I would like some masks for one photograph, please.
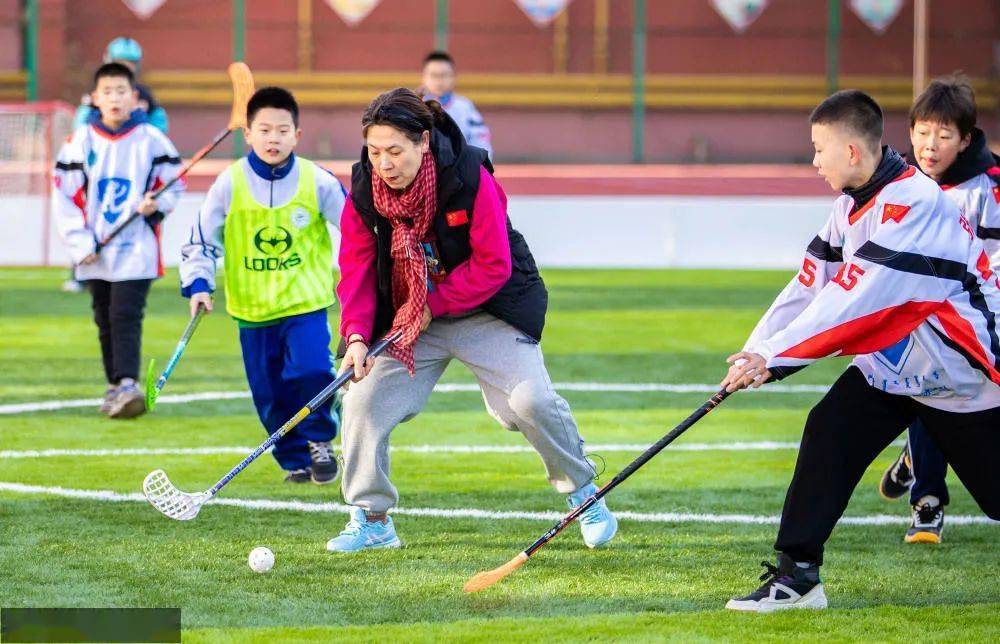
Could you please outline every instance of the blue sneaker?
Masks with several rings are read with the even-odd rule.
[[[607,507],[603,498],[585,511],[578,519],[584,542],[589,548],[595,548],[603,545],[610,541],[615,535],[618,527],[617,520]],[[578,507],[590,497],[597,493],[598,489],[593,483],[589,483],[567,497],[568,504],[571,509]]]
[[[402,544],[395,532],[392,517],[387,517],[385,523],[367,520],[364,509],[357,507],[352,507],[350,513],[351,519],[340,534],[327,542],[326,549],[331,552],[345,553],[356,552],[366,549],[389,548],[399,548]]]

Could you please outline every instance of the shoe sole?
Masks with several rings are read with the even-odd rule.
[[[402,543],[397,536],[394,540],[388,542],[377,544],[368,545],[356,550],[338,550],[327,547],[327,551],[334,554],[353,554],[369,550],[402,548]]]
[[[337,481],[340,479],[342,470],[338,467],[334,474],[331,478],[323,480],[317,478],[314,470],[310,477],[312,482],[317,485],[328,485]]]
[[[898,494],[891,494],[885,488],[886,482],[891,480],[891,472],[900,458],[895,459],[884,472],[878,486],[878,493],[884,500],[892,501],[902,497],[910,490],[915,479],[912,475],[912,463],[908,455],[903,455],[904,461],[911,472],[910,483],[904,487]]]
[[[108,414],[109,418],[120,419],[129,419],[137,417],[145,413],[146,411],[145,401],[141,398],[137,398],[129,401],[118,409],[112,409]]]
[[[878,486],[878,494],[884,499],[888,501],[893,501],[900,498],[906,494],[912,486],[913,480],[911,477],[910,485],[906,486],[900,486],[904,488],[897,494],[893,494],[886,490],[885,486],[887,481],[890,480],[891,471],[895,464],[895,461],[883,474]]]
[[[941,536],[932,532],[925,532],[918,532],[911,535],[909,534],[905,535],[904,542],[909,543],[916,543],[937,544],[941,543]]]
[[[881,482],[878,488],[878,492],[881,497],[885,500],[890,501],[894,501],[902,497],[909,491],[909,487],[905,488],[898,494],[893,495],[886,491]]]
[[[794,603],[765,603],[739,602],[735,599],[727,602],[725,609],[743,612],[770,613],[785,610],[805,609],[810,610],[819,610],[828,608],[828,603],[822,584],[819,584]]]

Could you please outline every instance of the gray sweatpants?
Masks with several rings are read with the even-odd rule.
[[[423,408],[432,390],[452,358],[456,358],[472,370],[477,378],[489,413],[508,429],[521,432],[540,455],[550,482],[559,492],[570,493],[592,481],[595,471],[583,453],[583,443],[567,403],[554,389],[545,367],[539,345],[505,322],[487,313],[477,313],[463,319],[437,318],[420,336],[415,346],[415,375],[412,379],[400,361],[387,356],[377,358],[370,374],[360,382],[351,384],[343,400],[342,448],[344,457],[343,492],[346,502],[372,513],[384,513],[397,504],[398,494],[390,479],[389,437],[396,425],[414,418]]]

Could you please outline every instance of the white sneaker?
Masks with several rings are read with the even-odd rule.
[[[819,566],[813,565],[806,568],[800,567],[788,555],[778,554],[778,567],[765,562],[761,563],[767,570],[760,578],[765,583],[752,593],[746,596],[729,600],[726,605],[727,609],[741,611],[765,613],[788,609],[825,609],[828,604],[822,583],[819,577]]]

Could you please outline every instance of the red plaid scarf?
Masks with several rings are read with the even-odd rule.
[[[401,191],[393,190],[373,171],[371,179],[376,210],[391,222],[393,229],[391,240],[391,255],[393,262],[391,281],[395,314],[391,332],[400,331],[403,335],[389,347],[389,354],[404,364],[412,376],[414,372],[413,346],[419,335],[423,313],[427,298],[427,272],[425,256],[421,245],[429,231],[437,209],[436,192],[436,169],[432,153],[424,153],[419,171],[411,184]]]

